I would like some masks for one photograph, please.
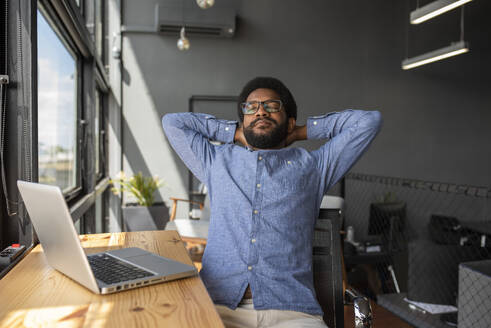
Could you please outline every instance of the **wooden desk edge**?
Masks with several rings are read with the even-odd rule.
[[[60,292],[72,287],[72,282],[61,274],[55,273],[53,269],[49,268],[43,256],[38,256],[42,250],[41,244],[36,244],[26,251],[22,260],[5,275],[4,286],[12,286],[3,290],[13,296],[6,299],[0,300],[3,310],[0,316],[0,327],[12,327],[23,326],[27,323],[49,323],[54,321],[42,321],[46,320],[55,320],[56,316],[51,309],[59,307],[61,311],[65,311],[68,306],[75,315],[68,315],[74,326],[79,326],[78,323],[87,324],[91,322],[96,314],[97,308],[101,306],[100,296],[82,288],[71,293]],[[78,236],[82,245],[88,248],[86,244],[92,242],[94,248],[103,248],[113,246],[121,246],[126,247],[130,245],[147,249],[157,254],[176,259],[192,265],[192,261],[182,242],[180,247],[178,243],[183,241],[177,231],[152,231],[150,232],[129,232],[83,235]],[[199,275],[189,279],[182,280],[183,286],[165,287],[174,292],[173,297],[181,298],[181,293],[189,288],[192,293],[190,297],[196,301],[193,306],[194,311],[187,315],[175,317],[168,322],[171,325],[180,325],[188,323],[192,327],[202,327],[205,321],[212,327],[224,327],[220,317]],[[146,306],[142,304],[142,309],[123,316],[112,319],[107,318],[109,326],[120,326],[122,322],[129,325],[139,325],[147,321],[149,314],[142,310]],[[53,272],[48,275],[38,274],[35,280],[41,284],[41,292],[31,292],[36,289],[36,283],[30,287],[18,280],[20,276],[26,281],[30,281],[36,268]],[[154,304],[158,307],[160,303],[146,303],[147,297],[141,299],[141,294],[148,295],[148,289],[145,294],[144,287],[128,291],[140,296],[131,298],[132,305],[138,298],[145,304]],[[126,299],[118,307],[118,311],[124,310],[129,305]],[[167,241],[173,244],[168,253],[162,252]],[[61,293],[62,297],[46,297],[47,293],[57,293]],[[124,292],[111,294],[105,296],[120,298]],[[77,293],[81,294],[79,301],[73,303],[74,297]],[[197,299],[198,295],[207,297],[206,301],[202,302]],[[171,294],[156,292],[160,297],[166,299],[163,295],[171,295]],[[145,243],[152,238],[156,239],[157,243]],[[16,287],[12,285],[13,280],[20,285]],[[154,286],[162,288],[166,283]],[[166,325],[167,321],[160,319],[162,324]],[[180,299],[179,304],[188,304]],[[28,264],[29,271],[21,270],[27,268]],[[139,317],[145,320],[139,322]],[[31,262],[37,264],[32,267]],[[163,305],[169,305],[164,301]],[[125,321],[128,317],[131,321]],[[197,308],[202,310],[196,312]],[[21,262],[27,259],[28,262]],[[203,315],[208,319],[204,320]],[[71,325],[67,320],[66,324]],[[43,312],[45,307],[47,312]],[[85,311],[81,313],[81,309]]]

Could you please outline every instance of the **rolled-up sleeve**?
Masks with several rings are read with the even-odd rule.
[[[353,110],[351,109],[340,112],[335,112],[323,115],[308,118],[307,123],[307,135],[308,139],[329,139],[325,144],[313,153],[318,159],[319,168],[324,179],[324,193],[348,172],[365,151],[381,129],[382,125],[382,117],[380,111],[373,111]]]
[[[208,171],[213,161],[216,152],[215,145],[211,144],[210,141],[218,141],[224,143],[233,143],[237,122],[233,121],[220,120],[210,115],[198,113],[172,113],[165,115],[162,119],[162,124],[166,135],[171,145],[176,152],[186,165],[201,182],[205,182],[208,175]]]

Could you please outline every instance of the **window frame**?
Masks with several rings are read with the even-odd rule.
[[[6,121],[9,126],[6,136],[6,150],[7,191],[0,190],[0,230],[0,246],[20,242],[26,245],[29,251],[39,242],[22,203],[16,184],[17,179],[38,182],[38,107],[37,98],[38,54],[37,29],[38,9],[43,10],[43,16],[68,49],[77,54],[77,132],[78,148],[77,152],[80,176],[78,186],[65,195],[73,221],[81,227],[82,232],[94,232],[95,202],[97,195],[108,191],[109,182],[107,162],[102,175],[96,179],[93,169],[91,149],[87,150],[81,147],[85,142],[89,147],[93,136],[93,118],[94,108],[93,100],[96,84],[103,92],[103,112],[106,129],[109,122],[108,94],[110,90],[108,73],[103,65],[104,59],[97,56],[94,43],[85,23],[85,8],[89,1],[94,2],[100,0],[80,0],[78,5],[75,0],[28,0],[6,2],[5,11],[0,10],[7,18],[7,39],[8,63],[17,63],[22,67],[21,78],[15,86],[7,87]],[[10,202],[18,206],[13,216],[7,216],[5,197],[8,193]],[[107,56],[107,25],[103,24],[104,28],[102,37]],[[0,273],[0,277],[10,271],[22,256]],[[17,74],[16,68],[7,64],[7,74]],[[104,0],[103,15],[104,21],[108,2]],[[6,15],[5,12],[18,13],[18,15]],[[20,39],[22,47],[17,47]],[[20,23],[25,28],[19,29]],[[18,121],[21,117],[26,121]],[[108,143],[106,136],[104,144]],[[108,152],[107,145],[104,150]],[[110,205],[106,203],[105,208]]]
[[[95,57],[100,58],[105,65],[105,37],[106,31],[104,18],[105,12],[106,2],[108,1],[102,0],[95,0],[94,3],[94,39],[95,49],[94,53]]]
[[[95,41],[92,37],[86,25],[86,15],[91,13],[87,8],[90,2],[97,2],[101,0],[82,0],[79,7],[74,0],[37,0],[38,6],[42,6],[50,12],[52,19],[69,44],[80,55],[78,81],[78,121],[79,150],[77,154],[77,160],[80,164],[80,183],[79,187],[66,194],[66,200],[71,211],[74,222],[84,216],[81,208],[87,209],[85,202],[91,203],[95,200],[89,195],[102,185],[106,189],[108,184],[103,182],[108,179],[107,175],[108,169],[107,164],[103,171],[103,175],[95,178],[87,175],[90,165],[86,158],[82,157],[82,148],[87,141],[86,137],[92,133],[88,130],[93,130],[93,113],[96,108],[87,108],[90,102],[87,98],[88,93],[95,95],[95,88],[99,88],[106,95],[110,89],[109,79],[95,48]],[[108,117],[106,111],[107,106],[105,101],[103,105],[104,116]],[[102,40],[105,40],[107,30],[103,29]],[[96,81],[93,86],[90,82],[87,76]],[[104,5],[103,12],[106,5],[107,1],[103,1]],[[63,8],[58,4],[64,4]]]
[[[78,93],[79,123],[77,128],[79,137],[79,150],[77,154],[80,165],[80,187],[73,190],[65,196],[74,221],[83,220],[86,216],[90,217],[90,209],[95,200],[94,193],[103,192],[109,185],[107,158],[108,152],[105,146],[106,157],[106,165],[99,176],[90,176],[91,168],[90,160],[82,156],[82,150],[89,139],[93,137],[94,129],[93,114],[95,110],[95,103],[91,102],[90,97],[95,97],[95,89],[99,88],[103,93],[103,114],[106,119],[104,124],[107,124],[107,95],[110,89],[109,79],[103,65],[102,58],[98,58],[95,46],[95,41],[92,37],[86,25],[86,15],[90,14],[90,10],[86,10],[90,2],[97,2],[101,0],[81,0],[79,5],[73,0],[37,0],[38,7],[42,6],[50,12],[52,18],[65,39],[80,57],[78,80],[79,84]],[[91,222],[80,222],[83,232],[91,231]],[[107,29],[104,28],[102,37],[103,43],[106,38]],[[104,1],[103,15],[108,1]],[[108,143],[106,137],[104,144]]]
[[[100,86],[98,81],[95,93],[97,98],[98,95],[99,108],[98,118],[99,122],[98,126],[99,130],[94,130],[94,136],[98,134],[98,149],[97,148],[94,150],[98,150],[99,161],[99,166],[95,167],[95,171],[96,182],[100,182],[103,178],[107,176],[108,168],[107,162],[108,164],[107,133],[107,91],[104,91]]]

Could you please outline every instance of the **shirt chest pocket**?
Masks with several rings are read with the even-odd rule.
[[[287,191],[303,191],[315,187],[318,183],[315,172],[304,165],[288,160],[284,160],[275,167],[271,167],[268,173],[268,179],[271,186],[271,191],[274,192],[281,193]]]
[[[273,187],[277,190],[279,191],[286,190],[298,191],[306,189],[309,185],[309,182],[307,178],[303,176],[299,177],[299,176],[294,174],[299,174],[296,172],[292,172],[292,174],[280,179],[274,179],[272,182]]]

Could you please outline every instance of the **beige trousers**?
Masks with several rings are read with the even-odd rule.
[[[248,304],[241,303],[234,311],[225,306],[220,305],[216,305],[216,309],[222,320],[226,328],[311,328],[327,328],[321,316],[312,315],[300,312],[284,310],[255,310],[252,303]]]

